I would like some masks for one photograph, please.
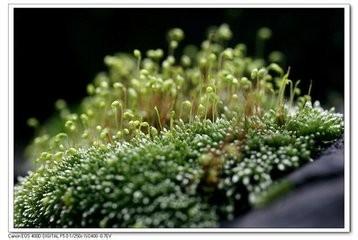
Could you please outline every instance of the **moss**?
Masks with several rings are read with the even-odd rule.
[[[15,227],[216,227],[222,219],[231,219],[254,206],[261,206],[287,191],[286,184],[276,184],[283,176],[306,163],[343,133],[342,115],[324,110],[316,103],[313,107],[309,95],[299,96],[298,88],[278,64],[246,56],[246,46],[240,43],[233,48],[223,47],[233,34],[225,24],[210,31],[200,50],[191,47],[186,49],[180,58],[175,51],[184,34],[179,28],[168,33],[169,55],[164,59],[163,49],[149,50],[145,58],[139,50],[134,50],[134,57],[124,54],[106,57],[105,62],[109,67],[108,73],[101,73],[87,88],[89,96],[84,99],[80,110],[71,113],[62,101],[57,104],[64,131],[51,134],[45,126],[39,129],[40,134],[28,150],[39,166],[15,187]],[[267,29],[260,29],[258,37],[260,47],[272,34]],[[289,100],[284,97],[287,84],[291,86]]]

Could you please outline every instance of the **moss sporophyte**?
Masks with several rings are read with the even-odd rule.
[[[263,206],[277,196],[289,190],[290,184],[280,181],[283,176],[313,159],[317,154],[343,134],[343,115],[322,109],[317,102],[312,104],[310,94],[302,95],[297,82],[289,79],[289,70],[281,68],[282,54],[274,51],[267,60],[263,59],[263,47],[272,34],[268,28],[259,29],[257,36],[257,57],[247,57],[246,45],[241,43],[228,48],[228,42],[233,36],[228,24],[210,28],[207,39],[198,47],[192,45],[178,48],[185,33],[176,27],[167,34],[168,53],[161,49],[151,49],[144,53],[137,49],[131,54],[122,53],[104,58],[109,72],[99,73],[92,83],[87,86],[88,95],[75,112],[71,112],[63,100],[56,101],[57,117],[42,126],[33,118],[27,122],[37,130],[37,136],[27,150],[28,156],[37,166],[15,186],[14,219],[15,227],[216,227],[223,220],[232,219],[251,208]]]

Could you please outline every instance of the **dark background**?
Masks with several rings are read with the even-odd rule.
[[[150,48],[166,48],[165,32],[172,27],[180,27],[185,31],[186,37],[183,45],[190,43],[199,45],[204,38],[208,26],[228,23],[235,35],[231,42],[233,46],[240,41],[248,45],[249,55],[255,55],[255,35],[258,28],[266,26],[272,29],[273,35],[266,48],[266,55],[273,50],[282,51],[286,56],[286,67],[291,66],[291,78],[302,82],[301,86],[306,92],[311,78],[313,83],[312,96],[326,106],[335,106],[342,112],[344,79],[344,8],[336,9],[231,9],[24,9],[16,8],[14,16],[14,104],[15,160],[20,161],[23,157],[23,149],[33,136],[32,130],[27,127],[26,120],[30,117],[36,117],[43,123],[54,111],[54,102],[61,97],[71,104],[80,101],[86,94],[86,84],[90,82],[99,71],[104,71],[103,56],[121,51],[130,52],[135,48],[146,50]]]

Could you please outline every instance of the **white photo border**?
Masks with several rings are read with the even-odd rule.
[[[8,98],[8,184],[8,231],[11,233],[91,233],[95,232],[102,233],[202,233],[313,233],[324,232],[347,233],[351,231],[351,171],[350,167],[351,163],[351,134],[350,130],[351,114],[351,37],[350,33],[351,29],[350,4],[246,4],[227,4],[197,3],[193,4],[183,3],[168,4],[156,3],[145,4],[139,3],[126,4],[120,3],[97,4],[79,3],[74,4],[66,3],[45,4],[39,3],[28,4],[8,3],[8,10]],[[14,82],[14,68],[13,64],[14,56],[13,52],[14,28],[13,17],[15,8],[64,8],[343,8],[344,10],[344,111],[344,155],[345,159],[344,170],[344,228],[144,228],[140,229],[128,228],[24,228],[15,228],[13,219],[14,161],[14,133],[14,106],[13,102],[14,90],[13,86]]]

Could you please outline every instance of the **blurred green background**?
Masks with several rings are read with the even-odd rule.
[[[53,114],[55,101],[61,97],[71,104],[78,103],[86,94],[86,84],[90,82],[99,71],[106,70],[103,61],[104,56],[118,52],[131,52],[135,48],[146,50],[150,48],[167,48],[165,32],[172,27],[180,27],[185,31],[186,37],[182,45],[191,44],[199,45],[205,37],[206,29],[210,26],[228,22],[235,36],[231,41],[233,46],[237,43],[242,42],[248,45],[248,55],[255,55],[255,37],[257,29],[264,26],[271,28],[273,32],[272,39],[267,43],[265,55],[277,49],[286,55],[285,67],[291,66],[291,78],[295,80],[301,79],[301,87],[306,93],[311,79],[313,84],[312,93],[313,99],[319,99],[323,105],[328,107],[335,106],[339,112],[343,112],[344,66],[344,8],[309,8],[258,8],[226,9],[222,8],[172,9],[159,8],[135,9],[75,9],[59,8],[55,9],[37,8],[20,9],[16,7],[14,17],[14,104],[15,178],[19,175],[24,175],[29,166],[23,164],[24,160],[23,150],[33,136],[33,131],[25,125],[27,118],[36,116],[42,123]]]

